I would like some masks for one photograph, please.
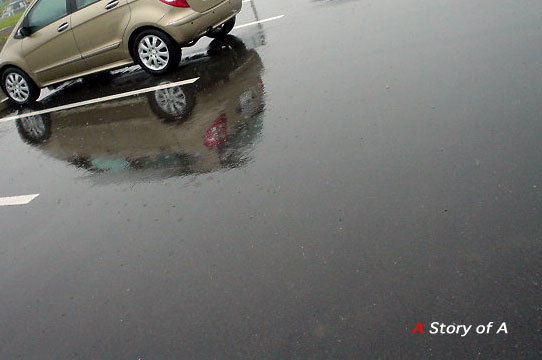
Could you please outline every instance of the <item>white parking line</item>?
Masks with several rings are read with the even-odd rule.
[[[25,205],[29,203],[41,194],[33,194],[31,195],[18,196],[6,197],[0,198],[0,206],[10,206],[21,205]]]
[[[280,19],[284,17],[286,15],[281,15],[277,16],[261,20],[245,24],[234,27],[234,29],[238,29],[250,26],[267,22]]]
[[[70,109],[74,108],[98,103],[117,99],[163,89],[195,83],[200,77],[190,79],[146,88],[103,97],[74,103],[55,107],[37,111],[7,117],[0,119],[0,123],[15,120],[21,118],[44,114],[57,111]]]

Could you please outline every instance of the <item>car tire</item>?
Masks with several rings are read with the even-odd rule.
[[[147,72],[153,75],[160,75],[177,68],[181,58],[181,50],[178,44],[166,34],[158,30],[145,30],[136,37],[133,44],[132,53],[135,61]]]
[[[207,54],[210,56],[217,56],[229,53],[233,53],[238,56],[240,56],[247,52],[247,48],[245,44],[242,40],[232,35],[228,35],[219,39],[215,39],[211,42],[207,48]]]
[[[3,72],[1,80],[1,87],[5,94],[11,102],[17,105],[24,105],[32,103],[39,97],[41,90],[29,76],[23,71],[14,67],[10,67]]]
[[[232,18],[221,25],[210,31],[206,34],[207,37],[215,39],[217,38],[221,38],[227,36],[233,29],[235,25],[236,21],[236,17]]]

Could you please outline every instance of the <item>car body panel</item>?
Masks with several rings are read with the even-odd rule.
[[[205,12],[222,3],[224,1],[222,0],[187,0],[188,3],[193,10],[201,13]]]
[[[107,0],[105,1],[97,1],[81,9],[75,11],[71,16],[71,23],[72,29],[77,45],[86,64],[86,69],[94,69],[123,59],[127,56],[122,50],[121,44],[123,40],[125,31],[130,20],[130,9],[126,0],[116,0],[117,5],[107,10],[106,8],[108,4],[114,4],[114,2]]]
[[[242,0],[225,0],[210,10],[200,13],[193,10],[189,12],[180,13],[171,9],[159,23],[160,27],[166,31],[179,43],[186,43],[192,40],[200,37],[207,33],[210,28],[214,28],[222,24],[236,15],[241,10],[242,4]]]
[[[55,79],[61,78],[72,73],[77,72],[82,58],[70,28],[70,14],[40,29],[28,37],[21,39],[21,45],[23,64],[16,64],[28,73],[32,73],[39,83],[46,83]],[[69,24],[65,31],[59,32],[58,27],[64,24]]]
[[[128,4],[131,10],[131,18],[125,33],[122,46],[128,57],[130,52],[129,46],[130,46],[129,40],[134,37],[138,30],[145,27],[151,27],[158,28],[164,31],[167,31],[160,24],[161,19],[170,11],[176,10],[180,13],[184,14],[190,11],[189,9],[177,8],[167,5],[157,0],[135,0],[131,1],[129,0]]]

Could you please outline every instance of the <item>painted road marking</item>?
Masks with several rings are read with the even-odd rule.
[[[261,20],[245,24],[234,27],[234,30],[254,25],[272,21],[275,20],[277,20],[282,18],[286,15],[281,15],[277,16]]]
[[[29,203],[41,194],[32,194],[30,195],[18,196],[6,197],[0,198],[0,206],[8,206],[25,205]]]
[[[103,97],[74,103],[37,111],[7,117],[0,119],[0,123],[6,122],[26,117],[35,116],[57,111],[66,110],[78,107],[94,104],[117,99],[163,89],[195,83],[200,77],[190,79],[146,88]]]

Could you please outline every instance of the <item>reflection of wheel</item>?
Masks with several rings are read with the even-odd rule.
[[[191,86],[176,86],[173,87],[157,90],[148,94],[150,106],[154,113],[165,122],[182,121],[187,119],[195,104],[195,97]]]
[[[22,138],[26,141],[32,144],[36,144],[46,142],[50,138],[51,134],[51,121],[47,114],[41,115],[34,115],[17,119],[16,124],[19,133]],[[34,110],[29,110],[25,112],[30,112]]]
[[[39,87],[34,82],[24,71],[14,67],[7,68],[2,75],[2,89],[12,102],[18,105],[22,105],[30,103],[34,101],[39,97],[40,91]]]
[[[220,38],[225,36],[231,32],[235,25],[236,19],[236,17],[234,17],[229,20],[221,25],[210,31],[205,35],[211,38]]]
[[[236,37],[231,35],[222,38],[213,40],[208,47],[208,54],[211,56],[215,56],[223,54],[229,52],[233,51],[235,54],[240,55],[247,51],[246,46],[243,41]]]
[[[133,47],[133,55],[137,63],[146,71],[151,74],[156,75],[163,74],[177,67],[181,58],[181,49],[169,36],[162,32],[157,30],[145,30],[136,37]]]

